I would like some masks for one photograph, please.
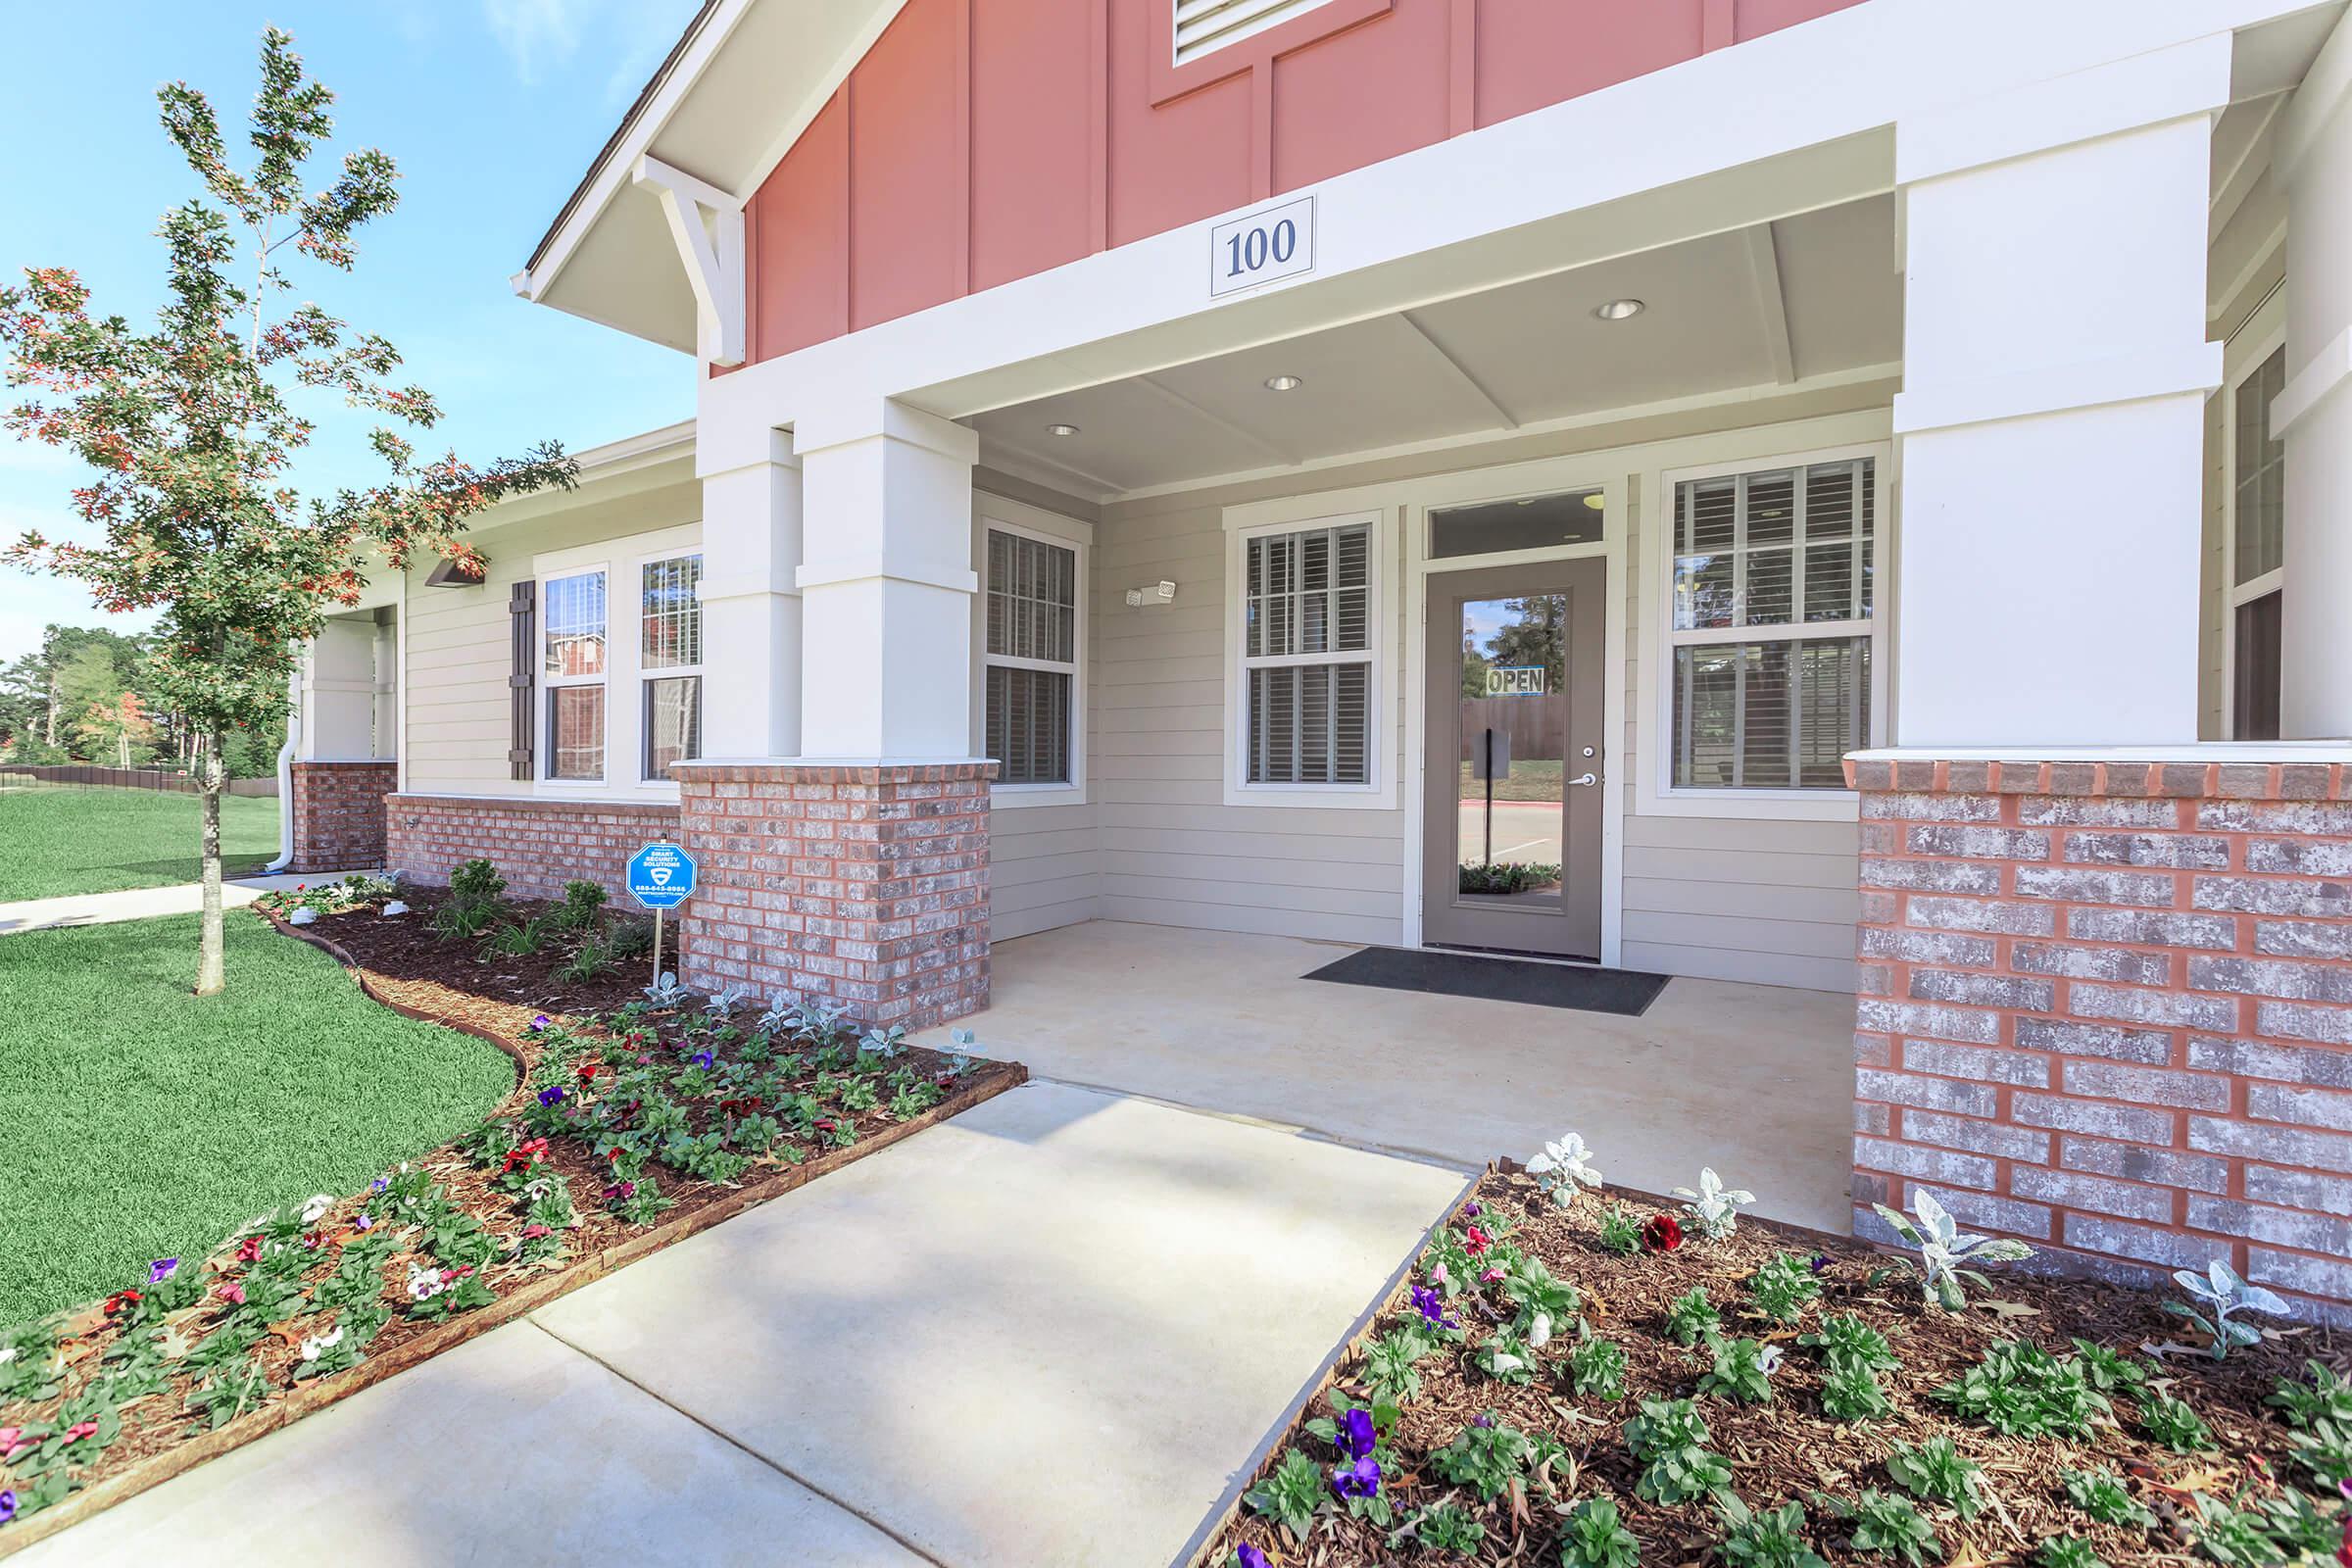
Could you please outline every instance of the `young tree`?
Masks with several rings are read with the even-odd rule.
[[[234,170],[209,100],[183,82],[159,89],[163,126],[213,199],[194,198],[163,217],[168,297],[151,330],[136,331],[120,316],[92,317],[87,288],[65,268],[27,269],[24,287],[0,290],[0,336],[11,384],[35,390],[6,420],[17,434],[73,450],[98,473],[72,498],[97,543],[23,537],[8,558],[82,581],[105,610],[160,609],[147,686],[156,704],[183,716],[203,740],[197,766],[202,813],[203,917],[196,993],[222,989],[220,820],[226,734],[279,718],[299,647],[316,635],[329,607],[355,604],[372,554],[397,570],[421,550],[474,565],[479,557],[460,536],[468,516],[511,495],[573,482],[574,467],[553,441],[478,468],[451,454],[422,463],[397,427],[430,428],[439,412],[424,389],[392,384],[402,359],[384,337],[357,331],[313,302],[284,308],[283,251],[344,271],[354,267],[356,231],[396,205],[396,168],[380,150],[353,151],[323,188],[307,190],[303,174],[318,143],[332,133],[330,91],[307,75],[285,31],[264,33],[247,171]],[[325,391],[378,417],[369,441],[388,470],[375,484],[305,498],[290,481],[290,464],[315,431],[288,399],[298,388]]]

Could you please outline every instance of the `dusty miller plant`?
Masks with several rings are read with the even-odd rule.
[[[1591,1152],[1581,1134],[1571,1131],[1555,1141],[1547,1142],[1542,1151],[1528,1161],[1526,1168],[1536,1179],[1540,1190],[1549,1195],[1560,1207],[1571,1205],[1580,1189],[1600,1187],[1602,1174],[1589,1163]]]
[[[1711,1167],[1703,1167],[1697,1190],[1687,1188],[1673,1188],[1673,1196],[1689,1199],[1686,1209],[1709,1241],[1724,1241],[1736,1233],[1739,1206],[1754,1204],[1755,1198],[1752,1192],[1740,1189],[1726,1189]]]
[[[1989,1281],[1973,1263],[2021,1261],[2034,1255],[2032,1249],[2020,1241],[1959,1233],[1956,1221],[1932,1194],[1921,1190],[1914,1196],[1913,1210],[1916,1220],[1883,1204],[1872,1205],[1902,1241],[1919,1250],[1923,1294],[1928,1303],[1957,1312],[1965,1306],[1964,1281],[1988,1290]]]
[[[2192,1299],[2193,1303],[2166,1301],[2163,1309],[2187,1319],[2211,1336],[2211,1356],[2224,1360],[2230,1348],[2259,1344],[2261,1333],[2249,1324],[2233,1321],[2233,1313],[2247,1309],[2275,1316],[2288,1315],[2288,1305],[2275,1293],[2242,1280],[2226,1261],[2214,1258],[2204,1276],[2187,1269],[2175,1271],[2174,1280]]]
[[[332,92],[307,75],[286,32],[265,31],[249,135],[255,158],[247,170],[234,169],[210,100],[182,81],[159,88],[162,125],[205,189],[162,218],[166,300],[150,329],[90,312],[91,290],[66,267],[26,268],[24,286],[0,289],[0,336],[9,386],[32,390],[4,419],[16,436],[68,450],[93,471],[72,494],[72,508],[94,541],[25,534],[6,554],[11,563],[80,581],[107,612],[160,611],[146,689],[205,737],[199,762],[203,908],[196,992],[222,989],[220,810],[228,735],[270,726],[284,711],[299,647],[317,635],[329,609],[357,604],[371,551],[399,570],[420,551],[471,565],[480,559],[460,537],[468,517],[512,495],[573,482],[574,467],[553,442],[478,468],[451,454],[423,463],[397,427],[431,428],[440,411],[424,388],[392,382],[402,358],[383,336],[358,331],[315,303],[283,304],[294,283],[280,267],[293,257],[351,271],[359,230],[397,205],[395,164],[378,149],[352,151],[322,187],[308,187],[305,169],[332,128]],[[386,472],[375,484],[307,497],[289,481],[291,465],[316,428],[288,400],[297,390],[325,393],[378,419],[368,438]]]

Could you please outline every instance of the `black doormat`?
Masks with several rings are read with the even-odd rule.
[[[1376,948],[1362,949],[1306,975],[1306,979],[1396,990],[1476,998],[1631,1016],[1641,1016],[1667,985],[1669,976],[1620,969],[1590,967],[1426,950]]]

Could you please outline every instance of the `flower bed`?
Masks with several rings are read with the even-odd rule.
[[[272,900],[264,916],[338,956],[379,1002],[499,1042],[520,1065],[516,1092],[474,1133],[385,1173],[361,1194],[322,1194],[253,1220],[205,1258],[162,1259],[106,1300],[0,1332],[0,1555],[671,1243],[1019,1084],[1024,1068],[905,1046],[898,1032],[861,1034],[833,1013],[667,995],[628,999],[602,975],[566,988],[553,971],[577,956],[550,951],[536,966],[482,961],[472,941],[424,933],[435,906],[383,915],[400,889],[360,882]],[[499,919],[528,923],[552,911],[501,904]],[[611,926],[601,915],[574,938],[600,941]]]
[[[1736,1568],[1818,1568],[1823,1563],[2092,1564],[2352,1562],[2352,1395],[2341,1348],[2328,1333],[2241,1316],[2261,1296],[2219,1274],[2173,1300],[2083,1280],[1978,1270],[2015,1246],[1970,1247],[1936,1209],[1909,1222],[1926,1249],[1905,1257],[1737,1215],[1745,1194],[1724,1191],[1709,1172],[1682,1207],[1598,1187],[1574,1138],[1524,1167],[1503,1161],[1450,1216],[1270,1457],[1199,1562],[1224,1568],[1292,1564],[1559,1564],[1566,1568],[1720,1563]],[[2231,1304],[2214,1354],[2214,1288]]]

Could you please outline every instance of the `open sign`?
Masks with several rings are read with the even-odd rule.
[[[1488,668],[1485,675],[1485,695],[1489,697],[1541,697],[1546,694],[1546,670],[1542,666],[1500,666]]]

